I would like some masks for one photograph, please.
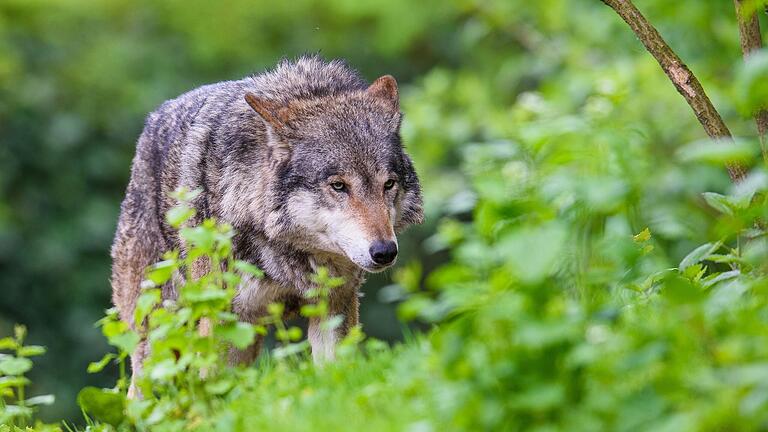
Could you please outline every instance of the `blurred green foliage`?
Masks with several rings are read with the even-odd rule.
[[[747,187],[732,191],[720,162],[736,157],[754,164],[757,148],[749,112],[764,106],[766,58],[762,52],[742,67],[732,2],[643,0],[637,4],[696,74],[742,145],[726,151],[698,141],[705,136],[687,106],[623,22],[599,1],[515,0],[271,2],[6,0],[0,4],[0,334],[9,334],[14,321],[30,326],[30,341],[50,347],[31,377],[36,385],[57,395],[57,405],[43,410],[45,418],[77,417],[74,393],[86,383],[103,384],[85,376],[85,365],[108,350],[93,324],[109,304],[109,248],[137,137],[145,114],[166,99],[206,82],[237,78],[273,65],[279,58],[318,50],[326,57],[343,57],[370,79],[389,72],[397,77],[403,90],[404,139],[423,181],[428,223],[405,235],[403,249],[411,254],[393,286],[381,277],[369,281],[362,319],[366,333],[392,340],[401,332],[390,308],[375,300],[402,301],[400,317],[446,323],[430,338],[366,359],[352,358],[357,375],[342,378],[347,362],[321,376],[303,369],[280,382],[271,371],[240,407],[265,406],[247,419],[255,425],[278,417],[290,427],[303,420],[286,415],[282,396],[307,409],[340,413],[353,408],[382,417],[359,417],[386,430],[385,414],[400,415],[400,426],[420,430],[484,424],[489,430],[512,423],[525,427],[579,424],[586,430],[615,426],[621,417],[627,429],[652,426],[716,428],[747,430],[765,404],[758,362],[765,361],[764,281],[754,260],[762,257],[759,246],[748,252],[737,237],[762,210],[744,198],[764,188],[766,174],[756,170]],[[738,286],[725,289],[705,278],[731,272],[738,263]],[[684,272],[669,271],[702,244],[724,244],[690,259]],[[349,385],[329,402],[326,386]],[[742,410],[731,425],[717,413]],[[339,414],[335,421],[355,422]],[[740,304],[744,292],[753,300]]]

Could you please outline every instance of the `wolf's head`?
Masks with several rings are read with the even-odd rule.
[[[396,234],[410,224],[421,223],[423,218],[420,185],[410,159],[403,149],[399,132],[401,120],[397,83],[391,76],[383,76],[366,88],[283,103],[276,102],[247,93],[245,99],[263,122],[268,146],[269,169],[273,174],[269,190],[275,200],[267,219],[266,230],[269,237],[286,239],[306,250],[343,256],[366,271],[379,272],[395,262],[398,250]]]

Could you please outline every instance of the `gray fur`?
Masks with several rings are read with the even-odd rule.
[[[135,327],[132,318],[145,268],[161,259],[162,252],[183,246],[176,232],[165,222],[164,215],[176,203],[168,194],[181,186],[204,191],[194,200],[198,222],[211,216],[235,226],[234,256],[257,265],[266,273],[265,279],[243,282],[232,307],[245,320],[253,322],[263,315],[268,302],[280,301],[298,308],[305,300],[304,293],[313,286],[309,278],[319,266],[326,266],[332,274],[344,277],[346,285],[332,291],[330,314],[344,314],[344,324],[332,334],[324,334],[317,322],[310,320],[309,337],[315,359],[333,358],[333,344],[358,322],[358,290],[364,279],[364,270],[381,271],[362,251],[367,241],[394,240],[394,233],[422,220],[420,187],[413,165],[400,144],[399,129],[401,117],[397,100],[397,88],[392,77],[382,77],[371,86],[341,61],[326,62],[315,56],[281,62],[274,70],[245,79],[203,86],[164,103],[148,117],[138,144],[112,250],[113,266],[112,274],[113,300],[123,320]],[[258,346],[232,355],[232,362],[251,362],[258,353]],[[139,373],[147,348],[143,343],[132,357],[133,374]],[[334,179],[348,185],[345,193],[334,190],[328,183]],[[174,283],[163,289],[164,298],[175,298]],[[389,191],[381,186],[390,176],[397,184]]]

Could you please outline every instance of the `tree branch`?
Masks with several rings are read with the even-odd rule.
[[[651,25],[630,0],[601,0],[610,7],[627,23],[649,52],[657,61],[676,88],[693,110],[698,120],[708,135],[714,139],[724,139],[731,140],[731,134],[721,117],[707,96],[699,81],[663,39],[656,29]],[[745,177],[745,169],[738,164],[732,163],[727,166],[730,178],[735,184]]]
[[[744,12],[744,4],[743,0],[734,0],[734,3],[739,29],[740,40],[742,52],[745,59],[749,57],[753,51],[759,50],[762,46],[762,41],[759,20],[756,11],[747,16]],[[762,154],[765,161],[768,161],[768,150],[766,147],[766,133],[768,133],[768,111],[764,110],[759,110],[754,115],[758,131],[761,147]]]

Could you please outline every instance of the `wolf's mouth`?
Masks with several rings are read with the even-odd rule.
[[[382,272],[391,267],[395,264],[396,260],[392,262],[384,265],[374,264],[370,266],[359,266],[362,268],[366,271],[370,273],[378,273]]]

